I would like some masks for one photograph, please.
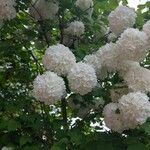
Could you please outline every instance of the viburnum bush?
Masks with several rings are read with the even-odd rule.
[[[0,0],[0,54],[1,58],[0,63],[0,149],[5,150],[109,150],[150,150],[150,69],[150,15],[149,10],[150,6],[150,2],[138,6],[137,10],[129,7],[126,0]]]

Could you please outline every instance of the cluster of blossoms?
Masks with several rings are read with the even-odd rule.
[[[150,104],[148,96],[147,97],[146,92],[150,92],[150,78],[149,80],[150,71],[140,66],[139,62],[144,59],[150,47],[149,43],[150,39],[150,24],[149,20],[143,27],[143,30],[136,29],[132,28],[135,22],[136,14],[133,9],[129,8],[125,6],[120,6],[110,14],[108,18],[111,31],[113,35],[117,41],[113,43],[111,42],[101,47],[100,47],[98,51],[92,54],[85,56],[81,62],[76,63],[76,59],[74,55],[69,48],[61,44],[51,46],[47,49],[43,58],[43,65],[48,71],[44,74],[37,77],[34,82],[34,87],[33,91],[35,98],[47,104],[52,104],[64,97],[66,93],[66,89],[65,84],[63,77],[64,77],[68,80],[68,84],[71,92],[80,94],[82,96],[87,94],[93,90],[98,84],[98,79],[102,79],[105,78],[108,72],[119,72],[120,76],[124,79],[124,83],[127,87],[120,89],[114,89],[110,91],[112,102],[106,105],[103,110],[104,119],[106,126],[115,131],[121,133],[125,130],[133,129],[140,125],[144,123],[150,115]],[[75,21],[70,23],[68,27],[63,32],[69,36],[71,35],[76,37],[80,37],[84,32],[85,28],[83,23],[79,21]],[[89,0],[77,0],[75,5],[84,10],[93,6],[93,2]],[[88,106],[84,111],[86,112],[94,106]],[[82,109],[80,105],[74,106]],[[117,35],[119,37],[117,40]]]
[[[51,104],[56,103],[54,102],[60,99],[64,96],[65,96],[66,90],[65,84],[63,79],[56,74],[52,72],[48,71],[46,72],[42,75],[38,75],[34,81],[33,86],[34,84],[33,94],[37,100],[38,100],[45,103],[46,104]]]
[[[75,5],[81,9],[83,11],[87,12],[90,17],[91,17],[93,10],[93,0],[77,0],[75,4]]]
[[[78,63],[72,67],[68,75],[68,79],[70,88],[73,92],[80,93],[78,94],[84,95],[92,91],[92,90],[97,84],[97,79],[95,71],[93,67],[87,64],[80,62]]]
[[[72,91],[73,92],[80,93],[78,94],[84,95],[92,91],[92,90],[97,84],[97,77],[94,68],[90,65],[86,64],[82,62],[76,63],[76,60],[74,55],[69,49],[69,48],[61,44],[56,44],[58,45],[51,46],[47,49],[43,58],[43,62],[44,66],[48,71],[45,74],[37,76],[33,83],[34,87],[33,91],[35,98],[46,103],[47,104],[51,104],[55,103],[56,100],[60,100],[64,96],[65,92],[65,84],[62,78],[62,77],[57,76],[60,75],[64,77],[68,76],[67,77],[69,82],[69,86]]]
[[[63,44],[69,46],[73,44],[73,43],[76,38],[82,38],[80,37],[84,34],[85,30],[85,27],[83,23],[84,22],[78,21],[74,21],[70,23],[67,28],[64,29],[64,31]]]
[[[16,9],[15,8],[16,4],[15,0],[1,0],[0,5],[0,21],[6,20],[10,20],[16,17]]]
[[[65,34],[73,35],[74,36],[79,37],[83,34],[84,34],[85,27],[84,26],[83,22],[79,21],[73,21],[75,22],[71,22],[67,28],[66,28],[64,32],[65,32]]]
[[[133,26],[135,23],[136,16],[137,16],[134,10],[134,9],[124,6],[120,6],[118,7],[113,11],[109,14],[108,18],[110,26],[111,31],[116,35],[118,36],[119,35],[126,29],[130,27],[134,27]]]
[[[121,133],[125,130],[132,129],[136,128],[137,126],[142,124],[146,122],[147,118],[150,117],[150,104],[148,96],[146,94],[139,92],[134,92],[123,96],[118,100],[118,103],[110,103],[105,106],[103,111],[104,119],[105,122],[108,127],[114,131]]]
[[[66,75],[73,65],[76,63],[76,59],[74,55],[69,49],[70,48],[63,46],[65,45],[60,44],[56,44],[58,45],[51,46],[47,49],[43,58],[43,64],[46,69],[51,71],[55,72],[60,75]]]
[[[127,7],[123,6],[119,6],[118,8],[109,15],[109,19],[110,27],[111,31],[117,35],[115,36],[121,35],[115,43],[109,43],[103,46],[96,52],[92,54],[86,56],[83,61],[88,64],[92,65],[96,72],[99,79],[104,78],[107,72],[119,72],[120,76],[124,79],[124,83],[128,86],[120,89],[114,89],[110,90],[111,98],[113,102],[105,106],[103,111],[104,119],[106,126],[115,131],[119,133],[129,129],[133,129],[140,125],[144,123],[150,115],[150,104],[149,99],[146,94],[146,92],[150,92],[150,71],[147,69],[140,66],[139,62],[145,58],[150,46],[149,44],[150,38],[150,20],[143,26],[143,30],[141,31],[137,29],[131,28],[134,25],[136,16],[135,12],[131,9]]]
[[[59,9],[59,3],[56,1],[39,0],[38,0],[37,1],[33,1],[33,4],[30,8],[30,12],[33,17],[37,20],[43,20],[56,18],[55,17]]]

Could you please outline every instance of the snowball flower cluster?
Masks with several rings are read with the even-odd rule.
[[[44,57],[43,58],[43,64],[46,69],[54,72],[60,75],[65,75],[63,76],[67,75],[68,72],[71,68],[76,62],[76,59],[74,55],[69,49],[70,48],[63,46],[65,45],[59,44],[51,46],[46,50]]]
[[[150,70],[147,69],[142,67],[137,63],[133,63],[131,64],[130,65],[130,66],[127,72],[128,73],[125,73],[123,77],[127,84],[130,89],[132,89],[132,91],[144,91],[142,92],[147,91],[147,92],[149,91],[150,93]]]
[[[1,0],[0,3],[0,20],[10,20],[16,17],[16,12],[15,8],[16,4],[15,0]]]
[[[89,15],[90,17],[92,15],[93,9],[93,0],[77,0],[75,4],[75,5],[81,9],[81,10],[86,11]]]
[[[146,94],[139,92],[134,92],[123,96],[119,101],[119,109],[121,113],[123,121],[124,121],[125,128],[133,129],[137,127],[137,126],[142,124],[146,122],[147,118],[150,117],[150,104],[148,96]]]
[[[107,127],[114,131],[121,133],[124,129],[124,127],[123,123],[121,119],[122,119],[121,116],[118,111],[119,111],[119,109],[118,104],[114,103],[110,103],[106,105],[103,110],[104,121]]]
[[[67,28],[65,30],[65,34],[69,34],[73,36],[80,37],[83,33],[84,35],[85,28],[83,22],[79,21],[73,21],[75,22],[71,22]]]
[[[116,41],[117,47],[117,51],[119,52],[117,52],[119,56],[118,56],[120,60],[127,60],[138,61],[138,62],[142,60],[146,55],[147,49],[148,38],[146,34],[145,33],[140,31],[137,29],[130,28],[126,30],[121,34],[121,36],[117,42]]]
[[[55,101],[59,100],[65,95],[66,89],[65,84],[62,78],[58,76],[56,76],[58,75],[52,72],[48,71],[46,72],[42,75],[38,75],[34,81],[33,84],[33,94],[36,99],[40,101],[45,103],[46,104],[54,104],[55,102]]]
[[[54,0],[55,1],[40,0],[38,0],[34,2],[32,7],[30,8],[30,12],[33,17],[38,20],[40,20],[53,19],[56,15],[59,9],[58,2]]]
[[[111,31],[117,35],[118,36],[125,30],[128,28],[133,27],[133,26],[135,23],[136,16],[137,16],[134,10],[135,9],[130,8],[126,6],[118,6],[116,9],[109,14],[108,18]]]
[[[146,94],[139,92],[134,92],[123,96],[119,99],[118,103],[112,103],[108,104],[105,106],[103,111],[104,119],[105,122],[107,127],[108,127],[114,131],[121,133],[122,132],[125,130],[132,129],[136,128],[137,126],[142,124],[146,122],[147,118],[150,117],[150,104],[148,96]]]
[[[76,64],[75,64],[71,69],[68,75],[69,86],[72,91],[78,93],[82,95],[84,95],[92,91],[92,90],[97,84],[97,79],[96,74],[94,68],[90,65],[80,62]]]

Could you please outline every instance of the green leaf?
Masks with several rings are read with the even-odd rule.
[[[14,120],[9,120],[8,123],[7,127],[8,131],[14,131],[19,128],[20,128],[21,124],[20,126],[20,123]]]
[[[62,150],[60,146],[56,145],[53,145],[51,149],[52,150]]]
[[[150,123],[148,122],[144,124],[143,123],[142,128],[145,132],[146,133],[150,136]]]
[[[134,143],[136,144],[129,145],[127,149],[128,150],[148,150],[144,144],[140,143]]]
[[[27,143],[31,142],[32,140],[30,137],[26,136],[22,136],[20,139],[20,146],[22,146],[26,144]]]

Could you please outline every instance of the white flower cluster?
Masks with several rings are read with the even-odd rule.
[[[97,79],[96,74],[94,68],[90,65],[80,62],[78,63],[72,67],[68,75],[68,79],[70,88],[73,92],[80,93],[78,94],[84,95],[92,91],[92,90],[97,84]]]
[[[124,129],[122,120],[121,120],[122,118],[118,111],[119,111],[119,109],[118,104],[114,103],[110,103],[106,105],[103,110],[104,121],[107,127],[116,132],[117,132],[121,133]]]
[[[66,91],[66,89],[65,84],[62,78],[60,77],[56,74],[52,72],[48,71],[49,72],[46,72],[42,75],[38,75],[34,81],[33,84],[33,94],[36,99],[40,101],[45,103],[46,104],[53,104],[56,102],[54,101],[60,100],[64,95],[65,97]]]
[[[51,46],[46,50],[44,57],[43,58],[43,64],[46,69],[54,72],[60,75],[65,75],[63,76],[67,75],[67,74],[71,68],[76,62],[76,59],[74,55],[69,49],[70,48],[63,46],[65,45],[59,44]]]
[[[123,121],[125,122],[124,124],[125,128],[129,129],[127,128],[133,129],[137,127],[137,126],[142,124],[146,122],[147,118],[150,117],[150,104],[148,96],[146,94],[139,92],[133,92],[135,93],[130,93],[126,95],[123,96],[119,101],[119,107],[120,113],[122,116]]]
[[[143,32],[138,30],[138,29],[129,28],[122,33],[120,38],[115,42],[117,43],[109,43],[103,46],[94,54],[93,55],[95,56],[89,57],[87,56],[84,58],[88,57],[88,59],[88,60],[84,62],[88,63],[89,61],[89,64],[93,65],[95,68],[96,72],[100,72],[98,76],[100,76],[100,73],[108,71],[109,72],[120,71],[120,73],[123,72],[127,71],[128,67],[128,63],[130,63],[133,61],[135,61],[140,62],[146,55],[148,49],[147,45],[148,43],[148,39],[147,35]],[[94,59],[95,57],[95,61]]]
[[[126,30],[121,34],[121,36],[117,42],[116,42],[118,54],[120,56],[118,56],[120,60],[127,60],[138,61],[138,62],[142,60],[146,55],[147,49],[148,38],[146,34],[144,32],[140,31],[137,29],[130,28]]]
[[[57,1],[53,0],[55,1],[40,0],[36,0],[38,1],[33,2],[33,6],[29,8],[31,9],[29,10],[31,14],[35,19],[40,20],[52,19],[55,18],[56,15],[59,9],[59,5]]]
[[[89,16],[91,16],[93,11],[93,0],[77,0],[75,4],[75,5],[81,9],[82,10],[87,12]]]
[[[16,17],[16,9],[15,8],[16,4],[15,0],[1,0],[0,5],[0,20],[10,20]]]
[[[136,128],[137,126],[142,124],[146,122],[147,118],[150,117],[150,104],[149,99],[146,94],[139,92],[134,92],[123,96],[119,99],[118,103],[112,103],[108,104],[105,106],[103,111],[104,119],[105,122],[107,127],[108,127],[114,131],[121,133],[122,132],[125,130],[132,129]]]
[[[64,96],[65,92],[65,84],[62,78],[57,75],[58,74],[63,76],[67,76],[69,83],[70,89],[74,92],[76,92],[82,95],[84,95],[92,91],[92,90],[97,84],[97,79],[96,74],[94,68],[90,65],[81,62],[76,64],[76,60],[74,55],[69,49],[69,48],[61,44],[57,44],[57,45],[50,46],[46,51],[43,60],[44,67],[49,71],[46,72],[42,75],[37,76],[37,77],[34,81],[33,86],[34,86],[33,90],[34,96],[37,100],[44,102],[47,104],[52,104],[57,100],[61,99]],[[54,72],[49,72],[52,71]]]
[[[80,37],[83,33],[84,35],[85,28],[83,22],[79,21],[73,21],[75,22],[71,22],[67,28],[66,28],[64,32],[66,33],[64,34],[68,34],[73,36]]]
[[[133,27],[133,26],[135,23],[136,16],[137,16],[134,10],[134,9],[124,6],[118,6],[115,10],[110,13],[108,18],[111,31],[117,35],[117,36],[121,34],[124,30],[128,28]]]

